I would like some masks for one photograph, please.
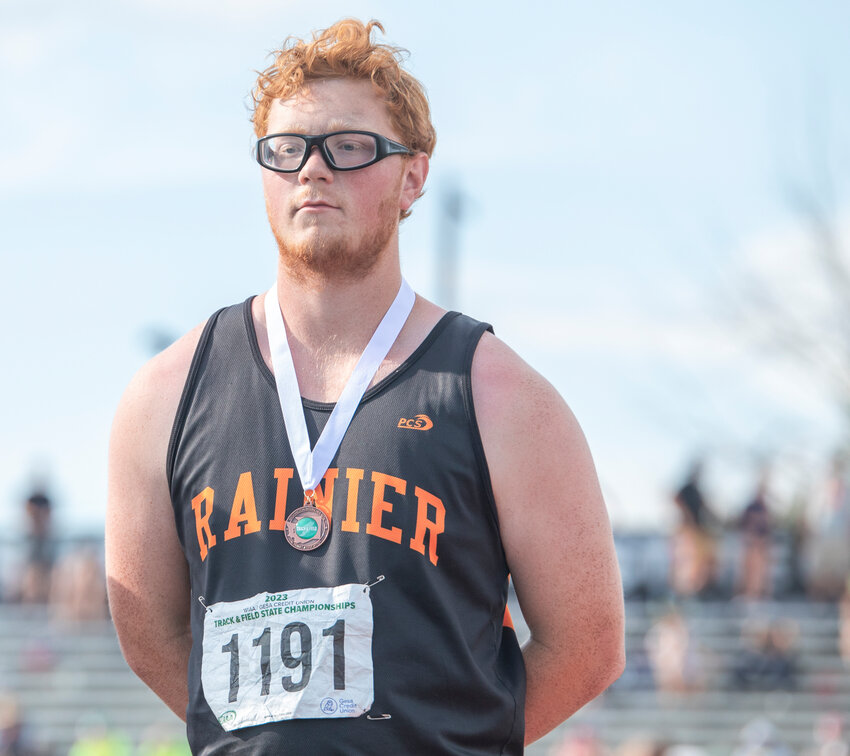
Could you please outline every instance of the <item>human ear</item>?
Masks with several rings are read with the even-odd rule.
[[[422,193],[429,170],[429,159],[426,153],[420,152],[406,159],[405,164],[405,171],[402,182],[399,206],[402,212],[409,210],[413,203]]]

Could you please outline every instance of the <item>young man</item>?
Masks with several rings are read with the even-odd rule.
[[[399,64],[399,50],[371,41],[373,27],[349,20],[282,50],[258,82],[254,120],[268,216],[279,248],[278,280],[268,293],[220,311],[151,361],[133,380],[117,411],[112,435],[106,543],[111,607],[125,656],[136,673],[185,720],[193,752],[271,754],[517,754],[616,680],[624,664],[622,596],[610,529],[589,450],[574,418],[554,389],[481,324],[415,296],[400,275],[397,225],[423,191],[435,138],[423,89]],[[510,572],[532,636],[521,652],[504,614]]]

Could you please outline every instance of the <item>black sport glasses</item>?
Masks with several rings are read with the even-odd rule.
[[[340,131],[319,135],[308,135],[293,133],[270,134],[259,139],[257,143],[256,158],[260,165],[271,170],[284,173],[293,173],[302,170],[314,146],[318,147],[328,166],[337,171],[347,171],[363,168],[394,154],[414,155],[415,151],[376,133],[364,131]]]

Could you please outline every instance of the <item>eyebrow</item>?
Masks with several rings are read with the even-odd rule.
[[[352,122],[337,119],[330,122],[325,133],[330,133],[340,131],[363,130],[352,124]],[[309,134],[308,130],[304,124],[296,122],[290,125],[286,130],[272,132],[277,133]]]
[[[331,131],[356,130],[356,126],[353,126],[351,122],[342,120],[335,120],[330,122],[329,129]]]

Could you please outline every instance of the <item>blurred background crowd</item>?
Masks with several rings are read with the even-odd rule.
[[[676,516],[669,535],[619,535],[618,542],[626,589],[628,625],[628,659],[626,673],[598,702],[579,715],[583,726],[570,729],[549,753],[557,756],[659,754],[850,754],[850,473],[847,455],[837,452],[825,466],[828,472],[807,491],[780,505],[772,494],[770,468],[754,466],[752,495],[741,502],[733,517],[719,517],[705,493],[703,478],[708,460],[696,460],[669,499]]]
[[[837,452],[829,462],[827,475],[793,502],[778,503],[772,493],[770,468],[754,468],[752,493],[731,517],[721,517],[712,505],[704,480],[712,463],[706,458],[694,462],[668,498],[674,517],[669,531],[616,531],[627,605],[627,667],[623,676],[601,697],[528,751],[543,756],[616,756],[750,754],[850,755],[850,469],[847,457]],[[64,537],[56,528],[47,486],[34,490],[21,505],[22,537],[3,542],[0,658],[0,754],[186,754],[180,722],[137,681],[123,663],[109,622],[100,539]],[[520,636],[528,634],[512,596]]]
[[[51,499],[44,487],[40,487],[27,497],[20,512],[24,533],[0,541],[0,717],[0,756],[51,756],[67,753],[76,756],[186,756],[190,752],[175,717],[151,697],[140,719],[134,719],[140,683],[135,680],[120,655],[109,616],[104,573],[102,535],[69,538],[56,530]]]

